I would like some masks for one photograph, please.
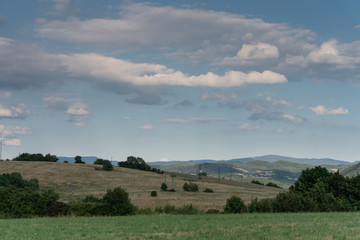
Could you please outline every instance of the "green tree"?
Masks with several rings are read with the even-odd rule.
[[[74,160],[76,161],[73,163],[82,164],[86,164],[84,163],[86,162],[82,161],[82,157],[78,155],[76,156],[75,156]]]
[[[103,163],[103,168],[101,169],[108,171],[112,171],[113,170],[113,166],[111,162],[108,160],[104,160]]]
[[[330,174],[327,169],[320,166],[316,166],[315,168],[302,170],[302,172],[295,184],[289,188],[290,191],[299,192],[305,192],[312,188],[317,182],[326,182]]]
[[[120,187],[118,187],[112,190],[108,190],[106,194],[104,195],[103,200],[106,205],[108,210],[109,210],[109,215],[115,216],[122,215],[132,215],[135,213],[135,209],[134,205],[131,204],[130,199],[128,194],[125,190]]]
[[[241,198],[236,196],[232,196],[231,198],[227,199],[226,205],[224,207],[224,212],[227,213],[242,213],[246,212],[246,206],[244,202]]]

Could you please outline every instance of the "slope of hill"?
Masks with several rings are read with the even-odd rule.
[[[347,168],[346,168],[339,172],[343,175],[347,177],[354,177],[360,174],[360,163],[358,163],[353,165],[352,165]]]
[[[29,179],[34,178],[38,179],[41,189],[54,188],[56,192],[60,194],[60,201],[70,201],[90,195],[100,197],[106,193],[107,189],[114,188],[120,186],[129,192],[132,203],[142,208],[153,208],[170,204],[178,207],[187,204],[191,204],[201,209],[217,209],[221,211],[226,202],[226,199],[234,195],[241,197],[244,201],[248,202],[256,198],[261,199],[275,196],[281,189],[268,187],[252,184],[208,177],[203,177],[200,179],[196,176],[185,174],[178,174],[174,179],[174,188],[177,192],[161,192],[160,187],[165,179],[169,187],[172,188],[172,179],[169,174],[164,175],[132,169],[122,168],[115,166],[112,172],[95,170],[95,165],[87,164],[79,164],[48,162],[24,162],[0,161],[0,174],[5,173],[17,172],[21,173],[24,179]],[[182,189],[183,184],[189,181],[193,181],[199,185],[199,192],[194,193],[186,192]],[[150,197],[150,191],[158,191],[158,197]],[[206,193],[202,191],[206,188],[212,188],[215,193]]]
[[[304,169],[320,165],[334,171],[344,169],[352,163],[331,159],[315,159],[295,158],[272,155],[267,155],[265,156],[250,158],[241,158],[237,159],[214,161],[215,160],[184,161],[161,162],[148,163],[153,167],[159,168],[166,171],[179,172],[191,174],[197,174],[200,172],[206,172],[208,176],[218,176],[220,170],[221,177],[241,181],[250,182],[253,180],[258,180],[263,183],[273,182],[285,188],[288,187],[294,183]]]

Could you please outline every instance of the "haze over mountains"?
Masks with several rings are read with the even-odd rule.
[[[283,161],[293,162],[302,164],[317,165],[322,165],[327,164],[331,165],[344,164],[353,164],[357,162],[350,162],[339,160],[328,158],[323,158],[319,159],[315,158],[299,158],[289,157],[277,155],[265,155],[263,156],[243,158],[239,158],[227,160],[217,160],[205,159],[199,160],[177,161],[163,161],[151,162],[151,164],[161,165],[172,164],[178,164],[185,163],[189,164],[194,163],[200,164],[203,163],[226,162],[231,162],[244,163],[259,160],[270,162]]]

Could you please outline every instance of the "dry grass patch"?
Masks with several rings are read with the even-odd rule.
[[[164,175],[156,173],[118,167],[114,167],[114,171],[104,171],[94,170],[97,165],[85,164],[78,164],[46,162],[20,162],[4,161],[0,163],[0,174],[4,173],[19,172],[26,179],[35,178],[39,180],[40,187],[44,189],[53,187],[60,196],[60,200],[65,202],[91,195],[97,197],[101,197],[106,193],[107,189],[111,189],[120,186],[128,192],[131,199],[132,203],[142,208],[153,208],[170,204],[179,207],[188,204],[192,205],[203,210],[214,209],[222,210],[226,203],[226,199],[234,195],[241,197],[246,203],[256,198],[260,199],[274,197],[282,190],[253,184],[214,178],[210,177],[203,177],[199,180],[198,177],[184,174],[176,174],[174,181],[174,188],[177,192],[161,192],[160,187],[164,180]],[[199,185],[199,192],[194,193],[190,192],[186,192],[182,189],[184,182],[195,181],[193,182]],[[166,177],[168,188],[172,188],[172,180],[169,173]],[[157,197],[150,197],[150,191],[158,191]],[[209,188],[213,189],[214,193],[207,193],[203,192],[205,188]]]

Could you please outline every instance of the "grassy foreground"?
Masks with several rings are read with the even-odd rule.
[[[45,239],[49,240],[54,239],[107,239],[111,240],[120,239],[239,239],[360,239],[360,213],[354,212],[352,213],[300,213],[270,214],[219,215],[193,215],[181,216],[177,215],[153,216],[109,217],[74,218],[52,218],[20,219],[0,220],[0,239],[4,240],[15,239]]]

